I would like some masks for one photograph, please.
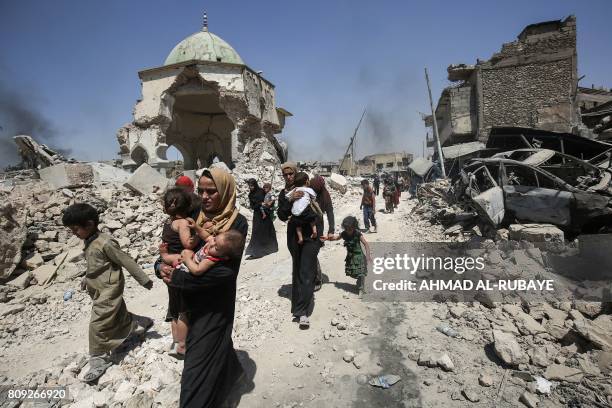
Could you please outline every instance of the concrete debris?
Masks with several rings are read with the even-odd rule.
[[[510,366],[516,367],[521,364],[525,364],[529,362],[529,358],[518,343],[513,335],[499,330],[493,330],[494,348],[495,352],[502,361]]]
[[[417,363],[420,365],[430,367],[439,367],[446,371],[453,371],[455,367],[449,356],[445,353],[434,352],[430,351],[426,351],[421,353],[418,359]]]
[[[125,186],[137,193],[144,195],[155,193],[161,193],[168,187],[169,181],[166,177],[163,176],[151,166],[146,163],[144,163],[138,167],[125,183]]]
[[[64,163],[40,169],[39,171],[39,175],[42,180],[48,183],[52,188],[59,189],[91,185],[94,183],[95,177],[93,168],[87,164],[75,164]]]
[[[527,391],[526,391],[520,396],[519,401],[529,408],[537,408],[537,407],[539,403],[539,398],[535,395]]]
[[[6,204],[0,204],[0,279],[5,279],[11,276],[21,259],[21,249],[26,239],[27,230],[26,227],[26,214],[24,207],[18,206],[6,201],[8,194],[4,194],[0,193],[0,199]]]
[[[491,387],[494,383],[493,378],[488,374],[483,373],[479,375],[478,380],[479,384],[484,387]]]
[[[18,135],[13,137],[14,140],[18,147],[18,150],[25,168],[36,169],[40,169],[67,161],[61,154],[45,145],[37,143],[31,136],[25,135]]]
[[[596,347],[605,351],[612,351],[612,315],[602,315],[591,321],[585,318],[574,320],[574,328],[582,337],[591,342]]]
[[[343,194],[345,194],[347,190],[347,179],[343,176],[339,174],[335,173],[332,173],[329,178],[328,180],[329,186],[333,189],[338,191]]]
[[[554,380],[564,382],[579,383],[582,381],[584,374],[580,369],[569,367],[559,364],[554,364],[549,366],[544,373],[544,377],[549,380]]]
[[[550,244],[562,245],[564,242],[564,233],[557,226],[546,224],[511,224],[508,228],[508,238],[517,241],[525,241],[534,243],[537,246],[541,244],[547,245]]]
[[[479,402],[480,400],[480,396],[479,398],[478,392],[473,389],[469,388],[464,388],[462,391],[463,396],[469,401],[472,402]]]

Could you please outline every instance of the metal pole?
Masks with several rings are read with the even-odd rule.
[[[443,178],[446,178],[446,174],[443,155],[439,138],[437,123],[433,102],[431,91],[429,78],[427,68],[425,68],[425,73],[428,90],[429,96],[430,105],[432,114],[433,130],[438,156],[440,162]]]
[[[341,172],[342,166],[345,160],[347,155],[349,152],[354,153],[350,150],[353,148],[353,144],[359,128],[363,118],[366,112],[366,109],[364,109],[353,135],[350,140],[349,146],[348,146],[346,151],[340,163],[339,170],[337,171]],[[348,170],[346,174],[349,174]],[[351,156],[351,160],[352,162],[352,158]]]

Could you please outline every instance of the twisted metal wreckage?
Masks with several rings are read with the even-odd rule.
[[[487,235],[498,228],[514,223],[546,223],[555,225],[571,236],[581,233],[596,233],[609,232],[612,222],[612,144],[602,142],[573,135],[531,129],[513,128],[497,128],[492,131],[485,149],[479,152],[479,157],[471,158],[452,179],[449,188],[442,193],[432,186],[422,185],[417,194],[421,198],[437,197],[453,207],[441,208],[435,216],[447,229],[448,234],[478,226],[483,234]]]

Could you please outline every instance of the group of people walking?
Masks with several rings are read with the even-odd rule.
[[[393,213],[396,208],[398,207],[401,194],[402,191],[406,189],[406,179],[399,177],[395,178],[388,176],[382,178],[383,186],[382,194],[385,204],[385,211],[388,213]],[[378,196],[380,191],[380,184],[381,180],[377,174],[373,181],[373,189],[374,195]]]
[[[351,215],[342,221],[342,232],[336,235],[333,204],[323,177],[317,176],[310,179],[292,162],[280,165],[285,186],[275,200],[270,183],[260,186],[257,180],[249,179],[249,204],[253,212],[251,239],[245,249],[249,221],[237,209],[235,179],[230,173],[218,168],[204,170],[196,185],[186,176],[178,177],[175,186],[164,193],[162,204],[168,218],[163,227],[160,254],[154,268],[157,277],[167,285],[169,302],[166,319],[171,325],[173,341],[169,354],[184,360],[180,399],[181,407],[217,407],[226,402],[232,388],[244,374],[232,341],[237,279],[243,254],[250,260],[278,252],[274,218],[287,222],[287,247],[292,259],[291,314],[301,329],[309,328],[315,291],[321,287],[323,277],[317,255],[326,241],[343,240],[346,248],[345,273],[356,280],[358,289],[363,292],[370,254],[369,245],[362,232],[376,232],[376,193],[367,180],[363,182],[362,210],[366,229],[360,231],[357,219]],[[141,336],[153,325],[153,320],[128,313],[123,297],[124,280],[121,267],[125,268],[144,288],[151,289],[153,283],[136,263],[120,248],[112,236],[98,231],[98,212],[89,204],[75,204],[65,209],[63,222],[75,235],[84,240],[88,268],[83,283],[93,300],[89,330],[90,346],[90,365],[84,381],[95,382],[112,363],[112,353],[131,335]],[[329,227],[324,230],[324,215]]]

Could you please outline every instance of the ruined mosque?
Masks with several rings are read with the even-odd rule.
[[[262,76],[262,72],[251,69],[230,44],[208,30],[207,19],[204,15],[204,23],[201,30],[189,36],[176,45],[168,55],[162,66],[143,70],[138,73],[141,80],[142,96],[133,109],[133,121],[119,129],[117,136],[124,169],[134,170],[143,163],[147,163],[162,173],[171,165],[166,156],[167,149],[172,145],[182,154],[185,171],[206,167],[216,161],[221,161],[232,167],[242,160],[246,160],[245,148],[254,143],[264,144],[266,150],[281,162],[286,159],[287,146],[275,137],[283,130],[285,119],[292,114],[275,105],[275,89],[273,84]]]

